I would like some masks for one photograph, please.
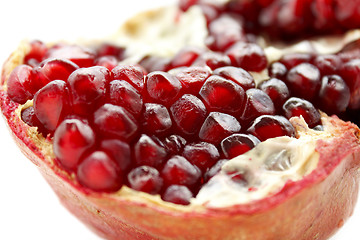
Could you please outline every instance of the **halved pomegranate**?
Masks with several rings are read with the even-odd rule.
[[[209,33],[201,47],[184,46],[171,54],[160,56],[153,52],[135,52],[133,45],[144,23],[158,27],[158,20],[152,12],[126,23],[120,38],[133,38],[134,42],[82,46],[77,44],[63,44],[47,45],[39,41],[25,43],[11,55],[4,65],[0,85],[0,106],[16,142],[27,157],[38,166],[48,182],[68,209],[101,236],[110,239],[328,239],[352,213],[358,194],[360,155],[360,131],[357,125],[326,114],[338,114],[342,117],[359,110],[360,103],[356,94],[359,90],[360,78],[349,78],[357,74],[358,60],[349,53],[344,58],[344,52],[327,54],[321,52],[291,53],[278,49],[282,56],[272,56],[267,41],[261,47],[254,34],[274,34],[286,44],[287,34],[296,32],[313,35],[315,30],[304,18],[308,16],[319,21],[315,28],[325,28],[322,18],[335,16],[315,15],[308,11],[309,3],[298,1],[256,1],[241,6],[241,1],[215,2],[201,0],[182,2],[171,18],[171,26],[179,27],[182,20],[189,16],[204,17],[201,12],[189,6],[196,4],[204,13]],[[348,19],[332,19],[337,25],[330,32],[349,29]],[[279,28],[264,26],[263,17],[266,13],[274,23],[279,24]],[[157,17],[168,14],[168,8],[155,11]],[[321,1],[312,6],[325,11]],[[251,10],[261,21],[249,16],[247,9]],[[254,26],[259,26],[263,33],[254,30]],[[226,25],[236,27],[228,31]],[[272,15],[275,10],[280,16]]]

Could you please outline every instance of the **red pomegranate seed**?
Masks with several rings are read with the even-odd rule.
[[[51,132],[55,131],[56,128],[69,111],[68,89],[65,82],[61,80],[54,80],[42,88],[35,94],[34,99],[34,107],[35,113],[38,119],[47,130]]]
[[[35,60],[35,63],[39,63],[43,60],[47,53],[48,49],[48,47],[42,42],[38,40],[35,40],[30,42],[30,50],[26,55],[24,59],[24,61],[27,65]]]
[[[312,59],[313,57],[314,56],[308,53],[291,53],[283,55],[279,61],[281,63],[288,69],[290,69],[302,63],[309,63]]]
[[[161,174],[164,180],[165,185],[169,186],[175,184],[180,185],[184,185],[191,188],[192,187],[199,182],[199,181],[201,177],[201,171],[195,166],[191,164],[188,160],[183,157],[178,155],[175,155],[169,159],[164,166],[161,172]]]
[[[214,145],[207,142],[201,142],[197,143],[193,143],[186,145],[182,154],[185,158],[189,160],[190,163],[196,166],[201,170],[204,172],[209,168],[213,166],[218,160],[220,156],[218,151],[216,147]]]
[[[47,136],[48,132],[43,126],[38,119],[35,114],[35,112],[33,106],[32,106],[25,109],[21,112],[21,119],[28,125],[32,127],[36,127],[38,128],[37,131],[43,135],[45,137]]]
[[[245,34],[242,25],[243,24],[241,20],[238,16],[234,15],[226,14],[222,14],[217,18],[210,23],[208,27],[210,38],[212,39],[210,45],[207,46],[214,51],[224,51],[237,42],[245,40]]]
[[[185,186],[179,185],[170,185],[165,191],[163,195],[162,194],[162,199],[165,201],[177,204],[185,205],[189,205],[190,203],[190,201],[193,196],[192,192]]]
[[[290,90],[292,95],[312,101],[318,93],[321,83],[320,75],[320,71],[314,65],[307,63],[302,63],[291,69],[289,71],[287,75],[286,82]]]
[[[322,84],[319,93],[319,104],[321,109],[329,114],[335,114],[339,113],[344,112],[349,104],[350,100],[350,91],[348,87],[344,81],[340,76],[336,75],[330,75],[322,77]]]
[[[329,55],[318,55],[318,56],[314,58],[313,63],[320,71],[322,75],[326,75],[335,74],[340,67],[341,65],[341,60],[339,56],[335,55],[327,54]]]
[[[282,63],[278,62],[272,62],[268,68],[269,76],[272,78],[276,78],[281,80],[285,80],[288,70],[286,66]]]
[[[352,109],[360,109],[360,93],[359,95],[360,87],[360,59],[354,59],[344,64],[340,70],[340,75],[346,83],[350,90],[350,99],[349,108]]]
[[[118,190],[122,185],[122,177],[118,167],[114,160],[108,155],[102,151],[96,151],[85,157],[81,162],[78,167],[76,176],[80,184],[92,190],[97,191],[113,192]]]
[[[179,154],[183,149],[187,142],[184,138],[178,135],[171,135],[163,140],[163,144],[169,153],[173,155]]]
[[[131,165],[131,150],[129,144],[125,142],[118,139],[105,139],[100,142],[100,149],[108,154],[117,164],[122,172],[124,172],[128,170]]]
[[[243,111],[239,118],[241,123],[245,125],[249,124],[249,123],[257,117],[263,115],[271,115],[275,114],[275,108],[273,103],[271,99],[266,93],[259,89],[251,88],[253,89],[248,89],[246,92],[246,96],[247,96]]]
[[[238,156],[244,153],[245,153],[255,147],[261,141],[254,136],[250,134],[233,134],[221,141],[221,148],[225,157],[230,159]]]
[[[207,111],[205,106],[201,100],[193,95],[185,94],[180,98],[170,107],[170,111],[173,119],[179,129],[181,133],[190,134],[196,134],[199,130],[202,124],[206,117]]]
[[[220,172],[223,165],[227,162],[229,161],[226,159],[222,159],[220,160],[219,160],[209,169],[205,172],[204,177],[204,182],[207,182],[218,173]]]
[[[202,52],[203,50],[199,48],[190,46],[185,46],[177,53],[175,55],[172,59],[170,65],[170,69],[186,66],[184,67],[188,67],[192,65],[192,64],[198,57]]]
[[[73,62],[80,67],[90,67],[94,65],[95,57],[96,57],[96,53],[90,49],[77,45],[55,45],[55,46],[49,49],[47,56],[48,59],[54,58],[63,59],[67,59]]]
[[[267,67],[267,59],[263,50],[259,45],[252,43],[238,42],[229,48],[226,52],[234,66],[240,67],[248,71],[252,71],[259,72],[263,70]]]
[[[229,57],[224,54],[218,52],[214,52],[208,51],[199,56],[193,63],[192,65],[195,66],[200,66],[204,67],[207,66],[211,69],[213,70],[218,68],[231,65],[231,61]]]
[[[195,67],[190,67],[181,69],[177,72],[175,76],[180,81],[185,92],[195,95],[197,95],[200,89],[204,83],[205,81],[211,74],[208,68],[203,67],[199,67],[193,66]]]
[[[147,75],[146,82],[146,89],[148,94],[154,101],[158,102],[167,106],[171,105],[178,96],[182,87],[180,81],[176,77],[166,72],[156,71]]]
[[[163,185],[163,179],[162,179],[158,170],[152,167],[146,166],[142,166],[132,169],[127,177],[130,187],[135,190],[145,192],[151,194],[155,194],[159,193]]]
[[[282,106],[285,102],[290,96],[290,92],[288,88],[284,82],[276,78],[271,78],[271,79],[261,82],[258,86],[258,88],[266,93],[271,99],[274,104],[275,108],[278,112],[282,110]]]
[[[284,1],[282,7],[279,12],[277,18],[277,23],[279,24],[279,28],[287,35],[295,35],[303,32],[306,28],[311,22],[309,20],[311,16],[310,8],[311,1],[295,0]]]
[[[166,107],[160,104],[150,103],[145,103],[144,107],[143,118],[143,130],[148,133],[150,134],[161,135],[165,134],[172,126],[172,119],[171,121],[170,115]]]
[[[143,106],[143,100],[141,95],[138,90],[135,89],[131,84],[124,80],[114,80],[110,82],[109,87],[108,98],[108,102],[112,104],[124,107],[126,110],[135,115],[135,116],[140,114],[142,110]]]
[[[255,88],[255,81],[251,74],[243,69],[231,66],[225,66],[227,67],[222,67],[214,70],[213,74],[216,75],[220,76],[224,78],[232,81],[236,83],[242,87],[245,91],[251,88]]]
[[[263,115],[255,119],[251,126],[247,129],[247,132],[257,137],[260,141],[264,141],[267,139],[281,136],[285,136],[294,137],[295,135],[295,130],[291,123],[284,117],[282,116],[274,115],[276,116],[267,115]]]
[[[58,126],[54,134],[54,153],[57,159],[61,165],[67,169],[71,170],[75,170],[79,162],[82,155],[87,151],[93,147],[95,143],[95,135],[93,131],[89,125],[81,120],[77,119],[66,119]]]
[[[162,71],[168,71],[170,67],[170,65],[171,59],[164,57],[156,56],[152,55],[154,56],[149,55],[151,56],[145,56],[143,59],[139,61],[139,65],[141,65],[147,72]]]
[[[81,115],[89,115],[94,110],[95,110],[105,97],[105,93],[109,83],[111,77],[110,72],[107,68],[98,66],[87,68],[81,68],[75,71],[69,76],[68,81],[69,90],[73,108],[74,112]]]
[[[106,67],[109,71],[110,71],[117,66],[118,62],[118,60],[113,56],[104,56],[97,58],[95,61],[95,65],[100,66]]]
[[[121,60],[123,57],[123,56],[125,49],[114,44],[108,43],[103,43],[96,49],[96,53],[98,57],[108,56],[112,56],[116,58],[117,60]]]
[[[313,104],[306,100],[294,97],[292,97],[286,101],[283,106],[284,115],[289,119],[292,117],[297,116],[302,116],[310,128],[312,128],[321,123],[321,118],[320,114],[317,110],[313,105]]]
[[[12,71],[7,81],[7,93],[10,99],[18,103],[23,104],[28,100],[29,100],[33,97],[32,90],[32,69],[30,66],[26,65],[19,65]]]
[[[314,16],[315,20],[314,21],[314,26],[316,29],[323,30],[328,30],[330,31],[336,27],[336,22],[334,10],[333,5],[334,0],[314,0],[312,4],[312,12]]]
[[[228,0],[227,7],[228,11],[233,12],[239,15],[244,17],[246,19],[246,23],[250,22],[254,22],[257,20],[259,13],[259,5],[253,1],[246,1],[230,0],[229,2]]]
[[[161,167],[164,162],[165,162],[167,155],[165,148],[159,145],[151,138],[147,135],[143,134],[141,136],[134,146],[134,148],[135,162],[137,166],[145,165],[157,168]]]
[[[115,105],[109,104],[105,104],[94,112],[94,124],[100,135],[104,137],[113,137],[127,140],[133,138],[136,132],[137,132],[138,128],[137,124],[133,116],[122,107]]]
[[[138,91],[142,92],[142,91],[144,87],[144,81],[146,70],[142,67],[138,65],[131,65],[127,66],[119,65],[112,69],[113,79],[124,80],[128,82],[134,86]]]
[[[334,0],[334,4],[335,14],[336,18],[341,25],[343,27],[351,29],[359,28],[360,26],[360,17],[358,1],[346,1]]]
[[[218,112],[211,112],[204,122],[200,130],[199,134],[199,138],[203,141],[205,141],[216,145],[220,143],[223,139],[232,134],[239,132],[241,128],[240,123],[236,119],[236,118],[230,115]]]
[[[202,98],[210,111],[219,111],[229,113],[234,113],[239,112],[242,108],[244,103],[245,97],[245,92],[241,86],[233,82],[219,76],[214,75],[209,77],[204,84],[200,90],[199,93]]]

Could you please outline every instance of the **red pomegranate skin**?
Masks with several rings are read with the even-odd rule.
[[[107,239],[119,240],[134,239],[233,239],[275,240],[284,239],[288,240],[327,239],[339,229],[345,220],[351,216],[357,199],[359,184],[360,151],[359,130],[355,124],[344,122],[335,116],[326,118],[333,131],[334,137],[316,142],[316,150],[319,154],[318,168],[297,182],[288,181],[278,193],[257,201],[223,208],[212,208],[204,206],[181,206],[161,201],[160,198],[133,191],[127,188],[121,190],[119,194],[97,193],[83,188],[66,172],[57,167],[52,156],[41,151],[39,146],[45,142],[49,143],[50,139],[41,139],[40,143],[31,133],[30,127],[21,120],[17,111],[19,105],[10,100],[6,92],[4,85],[10,72],[14,66],[21,64],[21,60],[13,55],[4,65],[0,85],[0,107],[15,141],[21,150],[38,168],[66,207],[97,234]],[[295,126],[297,121],[292,121]]]

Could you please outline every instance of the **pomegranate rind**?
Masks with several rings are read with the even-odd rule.
[[[319,162],[317,168],[311,173],[299,181],[293,182],[289,181],[278,193],[250,203],[221,208],[211,208],[204,205],[197,205],[181,206],[162,201],[159,196],[153,196],[124,187],[119,192],[111,194],[93,192],[80,186],[76,181],[73,175],[67,173],[54,164],[54,157],[52,150],[51,139],[42,137],[37,134],[36,129],[28,126],[20,118],[20,111],[30,103],[21,106],[10,100],[6,92],[6,81],[12,69],[21,63],[28,49],[27,44],[23,43],[18,50],[13,53],[3,66],[0,84],[0,107],[14,140],[25,155],[37,166],[44,177],[54,190],[62,203],[67,208],[95,232],[106,239],[263,239],[285,239],[289,240],[314,239],[326,239],[336,232],[352,214],[357,199],[359,184],[360,149],[359,130],[356,125],[344,122],[336,117],[324,117],[333,135],[331,139],[317,140],[315,149],[319,154]],[[302,127],[297,122],[293,121],[294,127]]]

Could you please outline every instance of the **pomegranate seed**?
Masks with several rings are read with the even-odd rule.
[[[285,80],[288,70],[286,66],[282,63],[278,62],[272,62],[268,68],[269,76],[272,78],[276,78],[281,80]]]
[[[300,33],[304,31],[310,22],[306,21],[309,20],[308,16],[310,13],[310,7],[308,2],[301,0],[292,0],[284,2],[283,1],[283,5],[280,10],[277,16],[277,23],[279,24],[279,28],[287,35],[290,35],[292,38],[291,34],[295,35]]]
[[[132,115],[128,112],[122,107],[110,104],[105,104],[95,111],[94,116],[94,124],[100,135],[104,137],[113,137],[127,140],[132,138],[138,130],[138,127],[136,122]]]
[[[313,105],[313,104],[306,100],[294,97],[292,97],[286,101],[283,106],[284,114],[288,119],[295,116],[302,116],[310,128],[314,127],[319,124],[321,123],[321,118],[320,114]]]
[[[340,67],[341,63],[341,60],[339,56],[335,55],[329,55],[319,55],[314,59],[313,63],[320,71],[322,75],[326,75],[335,74]]]
[[[213,70],[218,68],[231,65],[231,61],[229,57],[221,53],[217,52],[215,52],[207,51],[199,56],[193,63],[192,65],[195,66],[200,66],[204,67],[207,66],[211,69]]]
[[[180,82],[177,78],[170,74],[165,72],[156,71],[147,75],[146,82],[146,87],[148,95],[153,99],[153,100],[165,105],[165,106],[169,106],[178,96],[182,87]]]
[[[47,58],[51,59],[52,58],[67,59],[73,62],[77,65],[82,68],[85,67],[90,67],[94,65],[94,64],[96,53],[90,49],[77,45],[55,45],[55,46],[49,49],[48,53]]]
[[[317,94],[321,85],[320,72],[314,65],[307,63],[302,63],[293,68],[289,70],[286,81],[292,95],[312,101]]]
[[[135,115],[139,115],[141,113],[143,106],[143,101],[142,97],[138,91],[131,84],[126,81],[122,80],[114,80],[110,82],[109,87],[108,98],[108,102],[113,104],[116,105],[124,107],[126,110]]]
[[[98,57],[109,56],[115,57],[117,60],[121,60],[123,57],[123,56],[125,49],[116,45],[109,43],[103,43],[97,48],[96,52]]]
[[[95,64],[95,65],[100,66],[106,67],[109,71],[110,71],[117,66],[118,62],[118,60],[113,56],[104,56],[96,59]]]
[[[46,45],[42,42],[38,40],[35,40],[30,42],[30,50],[26,55],[24,59],[24,62],[27,64],[35,60],[37,64],[38,63],[41,62],[47,53],[48,49]]]
[[[241,86],[233,82],[219,76],[214,75],[209,77],[204,84],[200,90],[199,94],[207,105],[209,110],[214,111],[219,111],[229,113],[235,113],[240,111],[243,105],[245,98],[245,92]]]
[[[226,54],[230,57],[231,61],[234,66],[240,67],[248,71],[252,71],[259,72],[263,70],[267,67],[267,59],[263,50],[259,45],[253,43],[249,43],[239,42],[230,47],[226,52]]]
[[[190,204],[190,200],[193,196],[192,192],[185,186],[179,185],[170,185],[165,191],[163,195],[162,194],[162,199],[165,201],[175,203],[175,204],[188,205]]]
[[[175,123],[179,129],[181,133],[189,134],[193,134],[197,133],[206,117],[207,111],[205,106],[202,101],[193,95],[185,94],[180,98],[170,107],[170,111]]]
[[[243,124],[247,125],[249,123],[257,117],[263,115],[271,115],[275,114],[275,108],[273,103],[271,99],[266,93],[259,89],[251,88],[253,89],[248,89],[246,92],[247,99],[244,108],[243,112],[240,116],[239,118],[242,123]]]
[[[142,134],[140,138],[136,143],[134,146],[135,161],[137,165],[138,166],[145,165],[157,168],[161,167],[164,162],[165,162],[167,155],[167,153],[164,147],[160,146],[152,139],[147,135],[143,134]]]
[[[178,135],[170,135],[170,136],[164,139],[163,143],[168,152],[173,155],[179,154],[183,149],[187,142],[184,138]]]
[[[346,83],[350,90],[350,99],[349,108],[352,109],[360,109],[360,96],[359,92],[360,88],[360,59],[353,59],[343,65],[340,71],[340,75]]]
[[[225,157],[230,159],[238,156],[245,153],[255,147],[261,141],[254,136],[250,134],[233,134],[221,141],[221,148],[225,156]]]
[[[69,76],[68,81],[70,96],[72,101],[73,109],[77,114],[83,115],[87,115],[97,108],[99,104],[96,103],[101,103],[105,96],[106,89],[108,88],[108,84],[110,80],[110,71],[104,67],[96,66],[88,68],[81,68],[75,71]]]
[[[274,115],[276,116],[267,115],[263,115],[255,119],[251,126],[247,129],[247,132],[257,137],[260,141],[264,141],[267,139],[276,137],[283,136],[295,137],[295,130],[291,123],[284,117],[282,116]]]
[[[32,73],[32,69],[30,66],[26,65],[19,65],[12,71],[7,81],[7,85],[8,89],[7,92],[10,99],[18,103],[23,104],[28,100],[30,100],[33,96],[31,89]]]
[[[150,103],[146,103],[143,115],[143,128],[147,133],[161,135],[167,132],[172,126],[172,121],[170,117],[170,115],[166,107],[162,105],[158,104]]]
[[[222,139],[223,139],[232,134],[235,133],[239,132],[241,128],[240,123],[233,116],[226,114],[218,112],[211,112],[204,122],[200,130],[199,134],[199,138],[204,141],[215,144],[216,145],[220,143]]]
[[[101,191],[112,192],[121,188],[122,182],[121,176],[118,167],[113,159],[108,155],[104,152],[100,151],[95,151],[88,156],[84,158],[82,162],[79,165],[77,171],[77,178],[80,184],[95,191]]]
[[[225,66],[227,67],[222,67],[214,70],[213,74],[216,75],[220,76],[224,78],[232,81],[241,86],[245,91],[251,88],[255,88],[255,81],[254,79],[249,72],[245,71],[244,69],[231,66]]]
[[[180,185],[184,185],[191,188],[192,187],[199,182],[201,175],[201,171],[195,166],[191,164],[188,160],[183,157],[178,155],[175,155],[169,159],[164,166],[161,172],[161,174],[164,180],[164,183],[168,186],[175,184]]]
[[[330,75],[322,77],[322,84],[319,93],[319,104],[322,110],[323,110],[329,114],[332,114],[344,112],[349,104],[350,98],[350,91],[348,87],[344,81],[340,76],[336,75]]]
[[[229,161],[226,159],[222,159],[220,160],[219,160],[209,169],[205,172],[204,177],[204,182],[207,182],[218,173],[220,172],[223,165],[227,162]]]
[[[139,65],[141,65],[147,72],[162,71],[168,71],[170,67],[170,65],[171,59],[165,57],[155,56],[146,56],[141,60],[139,61]]]
[[[282,107],[285,102],[290,96],[290,92],[288,88],[284,82],[276,78],[271,78],[271,79],[261,82],[258,86],[258,88],[266,93],[271,99],[274,104],[275,108],[278,112],[282,110]]]
[[[93,147],[95,143],[95,135],[93,131],[89,125],[82,121],[78,119],[66,119],[58,126],[54,134],[54,153],[57,159],[61,165],[67,169],[71,170],[75,170],[79,162],[82,155],[87,151]]]
[[[312,12],[315,18],[314,25],[315,28],[321,30],[326,30],[330,31],[336,27],[335,15],[333,7],[333,0],[314,0],[312,4]]]
[[[220,156],[218,151],[216,147],[214,145],[207,142],[200,142],[198,143],[193,143],[186,145],[182,154],[186,159],[189,159],[189,162],[197,167],[204,172],[207,169],[211,167],[216,163]]]
[[[38,129],[36,130],[44,136],[44,137],[47,136],[48,132],[42,125],[36,116],[33,105],[21,111],[21,119],[28,125],[32,127],[37,127]]]
[[[54,80],[42,88],[35,94],[34,99],[34,107],[35,113],[38,119],[42,124],[45,128],[51,132],[55,131],[56,128],[69,111],[68,106],[68,90],[64,81],[60,80]]]
[[[188,93],[195,95],[197,95],[200,89],[204,83],[205,81],[211,74],[208,68],[202,67],[195,67],[197,66],[193,67],[184,68],[178,71],[175,76],[181,83],[184,90]]]
[[[359,21],[360,23],[360,17],[358,3],[357,1],[346,2],[337,0],[334,1],[335,7],[334,6],[335,12],[335,14],[336,18],[341,25],[343,27],[351,29],[359,28],[360,26]]]
[[[160,174],[157,169],[147,166],[139,166],[131,171],[128,175],[127,179],[131,188],[135,190],[145,192],[151,194],[155,194],[159,193],[163,185],[163,180],[160,175]]]
[[[146,70],[140,66],[138,65],[133,65],[125,66],[119,65],[112,69],[113,79],[124,80],[128,82],[134,86],[139,92],[143,92],[142,91],[144,87],[144,81]]]
[[[293,68],[302,63],[308,63],[312,60],[313,56],[311,54],[305,53],[290,53],[280,57],[282,58],[278,61],[281,63],[288,69],[289,69]]]
[[[173,57],[171,61],[170,66],[171,69],[185,66],[187,67],[191,66],[194,61],[196,60],[201,53],[202,51],[200,48],[188,46],[185,46]]]
[[[258,4],[254,4],[254,1],[244,1],[230,0],[232,1],[228,1],[227,6],[228,11],[233,12],[234,12],[239,15],[244,17],[247,21],[246,20],[245,24],[248,22],[254,22],[257,20],[259,13],[259,8]]]
[[[129,144],[125,142],[118,139],[105,139],[100,142],[100,146],[101,150],[107,153],[110,157],[114,159],[121,171],[124,172],[128,170],[131,165],[131,152]]]

